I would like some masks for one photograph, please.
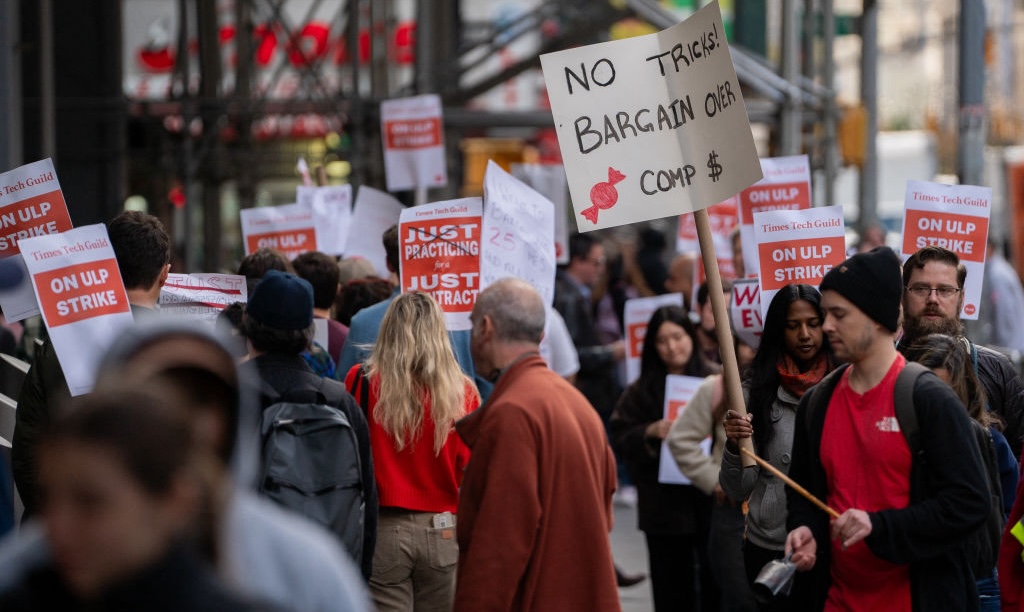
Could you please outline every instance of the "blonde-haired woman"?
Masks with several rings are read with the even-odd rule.
[[[394,298],[383,318],[377,340],[365,364],[354,366],[346,376],[346,386],[367,413],[380,511],[370,590],[378,610],[450,610],[453,602],[458,553],[454,525],[459,483],[470,452],[454,432],[453,423],[479,405],[479,396],[472,381],[463,374],[452,352],[442,310],[427,293],[404,293]]]

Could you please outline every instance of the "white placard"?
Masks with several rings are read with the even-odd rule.
[[[977,320],[980,309],[992,195],[992,188],[967,185],[946,185],[921,181],[907,181],[901,257],[904,262],[916,251],[926,246],[939,246],[955,252],[967,270],[963,296],[962,319]]]
[[[501,278],[514,277],[530,283],[540,294],[546,305],[552,305],[554,296],[554,280],[556,271],[554,205],[542,195],[506,172],[493,161],[489,161],[484,179],[483,229],[480,262],[481,290]]]
[[[298,204],[242,209],[240,215],[243,240],[246,256],[262,248],[270,248],[283,252],[290,260],[305,252],[318,250],[317,236],[312,208]]]
[[[774,295],[787,284],[806,284],[817,287],[827,272],[834,266],[845,260],[845,231],[842,207],[837,205],[799,210],[779,210],[755,213],[753,217],[756,247],[759,251],[761,312],[764,317]]]
[[[405,207],[396,199],[387,193],[362,185],[357,192],[353,214],[346,246],[346,257],[363,257],[372,263],[378,276],[388,279],[389,273],[386,263],[386,253],[382,243],[382,235],[388,228],[398,223],[402,211]]]
[[[96,224],[49,235],[25,239],[21,243],[22,253],[31,276],[38,300],[38,304],[72,396],[84,394],[92,389],[98,365],[107,348],[125,327],[132,324],[133,318],[116,259],[104,224]]]
[[[315,187],[299,186],[296,193],[296,203],[312,208],[318,250],[326,254],[338,256],[345,254],[352,217],[352,189],[350,184]]]
[[[7,321],[14,322],[39,314],[37,303],[27,268],[20,254],[19,241],[30,237],[58,233],[72,229],[72,224],[52,161],[48,158],[13,169],[0,175],[0,259],[11,258],[9,273],[11,285],[0,291],[0,303]]]
[[[204,273],[196,274],[181,274],[171,273],[161,289],[158,303],[163,315],[189,318],[213,324],[221,311],[227,306],[236,302],[247,303],[247,289],[246,278],[240,275]]]
[[[442,107],[440,96],[432,94],[382,101],[380,111],[385,170],[388,191],[446,186],[447,176],[443,132]]]
[[[737,199],[744,267],[749,273],[755,273],[760,269],[758,253],[754,237],[754,213],[776,210],[803,210],[811,207],[809,159],[806,155],[760,159],[764,178],[738,194]]]
[[[666,378],[666,386],[664,410],[663,417],[674,422],[681,412],[685,409],[700,385],[704,383],[705,378],[685,376],[669,375]],[[659,460],[659,471],[658,482],[665,484],[677,484],[686,485],[691,484],[691,480],[682,474],[672,454],[668,444],[662,442]],[[709,435],[700,445],[706,455],[710,455],[713,440]]]
[[[730,302],[730,315],[733,328],[737,336],[746,344],[756,350],[759,345],[761,336],[763,332],[763,317],[761,308],[759,278],[747,278],[734,281]]]
[[[447,330],[470,330],[472,325],[469,319],[480,285],[480,256],[482,221],[482,202],[479,197],[455,200],[426,204],[403,210],[400,216],[399,240],[400,254],[400,273],[402,292],[423,291],[431,294],[445,313]]]
[[[742,96],[726,41],[718,4],[712,2],[681,23],[658,33],[581,47],[540,56],[579,230],[588,231],[700,210],[728,198],[760,179],[762,175]]]
[[[512,163],[511,168],[512,175],[543,195],[555,205],[555,248],[556,260],[558,264],[569,264],[568,229],[568,205],[569,199],[568,186],[564,166],[560,164],[522,164]]]
[[[641,363],[642,349],[649,319],[658,308],[665,306],[683,306],[683,297],[681,293],[670,293],[651,297],[637,298],[626,300],[624,308],[624,323],[626,334],[626,383],[630,384],[639,378],[641,371]],[[693,348],[698,351],[698,346]]]

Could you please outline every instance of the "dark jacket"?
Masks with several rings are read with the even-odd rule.
[[[289,390],[318,390],[322,385],[336,387],[335,395],[342,395],[343,400],[338,408],[345,413],[356,435],[359,448],[363,485],[365,489],[365,502],[363,558],[355,561],[360,565],[364,578],[368,579],[372,572],[372,563],[376,539],[378,512],[378,501],[373,469],[368,426],[365,414],[340,382],[327,378],[323,378],[314,373],[299,354],[263,354],[252,359],[257,369],[260,379],[269,384],[277,393],[282,394]],[[261,393],[262,406],[270,406],[271,400]]]
[[[978,610],[974,579],[963,551],[963,542],[987,519],[990,503],[986,472],[965,410],[952,390],[932,374],[926,373],[916,381],[913,398],[918,417],[923,455],[912,458],[910,506],[869,513],[873,530],[865,542],[874,555],[893,563],[909,564],[913,611],[918,612]],[[814,412],[809,429],[807,425],[808,393],[803,396],[798,409],[790,476],[819,499],[826,500],[828,492],[827,476],[821,463],[820,446],[827,409]],[[801,525],[810,527],[817,542],[817,561],[812,571],[820,573],[815,583],[823,587],[817,598],[821,609],[831,579],[829,569],[831,548],[829,516],[791,489],[787,488],[788,517],[787,526],[790,531]]]
[[[1015,457],[1020,456],[1024,442],[1024,384],[1008,358],[1003,354],[984,346],[977,346],[977,372],[979,380],[984,388],[990,409],[1003,418],[1006,424],[1004,434]]]
[[[662,440],[647,437],[645,431],[650,424],[663,418],[663,393],[653,393],[638,381],[632,384],[621,397],[612,415],[610,425],[610,440],[617,457],[624,462],[637,488],[638,502],[637,508],[638,528],[648,534],[692,535],[706,530],[711,510],[711,498],[695,486],[659,483],[658,478]]]

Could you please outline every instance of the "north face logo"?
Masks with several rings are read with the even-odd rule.
[[[895,416],[890,417],[885,417],[876,422],[875,425],[879,431],[886,432],[900,432],[899,422]]]

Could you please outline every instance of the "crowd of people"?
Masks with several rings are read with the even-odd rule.
[[[1024,495],[1019,495],[1019,462],[1024,441],[1024,383],[1006,354],[971,340],[960,321],[966,270],[952,251],[926,246],[903,263],[887,246],[854,254],[828,272],[820,285],[787,284],[769,302],[758,347],[734,338],[743,397],[728,398],[710,287],[694,283],[694,256],[681,254],[665,265],[663,236],[651,228],[640,233],[640,247],[586,233],[570,237],[568,263],[557,272],[553,305],[521,279],[505,278],[478,292],[467,331],[447,331],[443,310],[427,293],[400,293],[397,226],[382,234],[390,279],[379,279],[362,262],[310,252],[293,260],[266,248],[247,256],[236,270],[249,281],[248,301],[225,308],[214,327],[161,315],[157,301],[170,269],[170,243],[160,222],[145,213],[124,212],[107,225],[135,320],[101,359],[92,393],[72,399],[52,345],[41,344],[20,392],[12,451],[13,476],[25,508],[21,525],[0,544],[0,609],[318,610],[620,610],[619,591],[646,579],[615,566],[610,545],[614,503],[634,503],[648,552],[649,582],[656,611],[955,610],[1024,610]],[[639,379],[626,380],[623,308],[628,298],[682,292],[682,305],[655,309],[642,342]],[[677,418],[665,419],[666,383],[672,375],[704,379]],[[795,579],[766,593],[760,575],[774,563],[795,568]],[[665,455],[690,482],[674,485],[658,478]],[[314,340],[318,318],[328,329],[323,343]]]

